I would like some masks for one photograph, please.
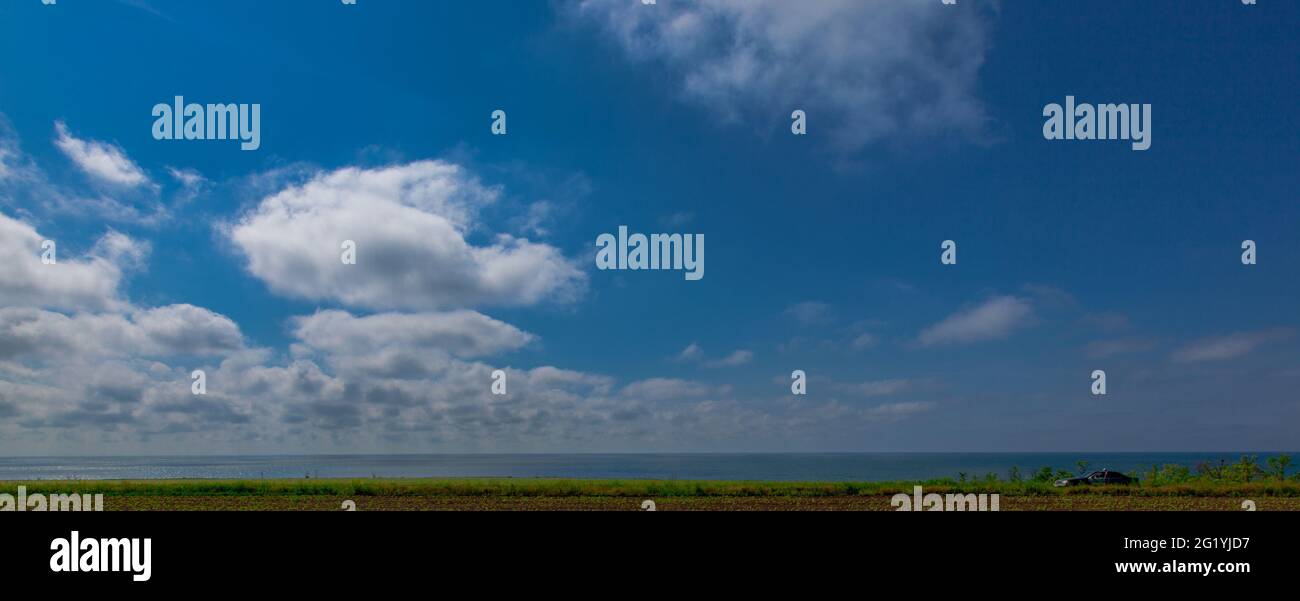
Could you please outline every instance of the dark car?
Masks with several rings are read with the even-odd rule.
[[[1065,487],[1081,485],[1108,484],[1133,484],[1137,480],[1117,471],[1105,470],[1099,470],[1088,474],[1072,478],[1058,480],[1053,484],[1057,487]]]

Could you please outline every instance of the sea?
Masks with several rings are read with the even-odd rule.
[[[1260,464],[1279,453],[1261,452],[1149,453],[822,453],[674,454],[519,454],[180,456],[96,457],[0,457],[0,481],[33,480],[303,479],[314,478],[540,478],[794,481],[855,481],[922,480],[937,478],[980,478],[992,473],[1005,480],[1015,468],[1025,477],[1043,467],[1078,472],[1078,461],[1086,461],[1089,468],[1144,472],[1153,465],[1178,464],[1194,469],[1201,463],[1235,462],[1243,455],[1258,456]]]

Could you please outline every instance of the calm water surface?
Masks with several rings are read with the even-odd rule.
[[[966,475],[973,477],[994,473],[1005,479],[1012,466],[1027,474],[1044,466],[1075,471],[1075,461],[1087,460],[1092,468],[1143,471],[1153,464],[1181,464],[1193,468],[1200,462],[1236,461],[1242,454],[1259,455],[1261,464],[1276,453],[847,453],[839,454],[574,454],[263,456],[111,457],[0,458],[0,480],[193,479],[323,478],[507,477],[526,478],[554,477],[575,478],[860,481],[883,480],[913,480]]]

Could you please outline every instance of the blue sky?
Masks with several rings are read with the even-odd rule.
[[[1296,117],[1299,6],[1284,2],[1005,3],[728,1],[442,2],[385,0],[252,2],[36,0],[0,4],[0,245],[12,263],[0,275],[0,451],[17,454],[232,452],[634,451],[959,451],[1284,450],[1297,440],[1300,339],[1296,336],[1300,265]],[[623,224],[633,231],[704,234],[707,277],[692,283],[676,272],[597,271],[594,240]],[[244,153],[234,141],[155,141],[151,109],[180,95],[193,102],[261,104],[261,149]],[[1151,103],[1152,148],[1134,152],[1125,141],[1046,141],[1042,108],[1072,95],[1088,103]],[[358,265],[334,265],[343,236],[358,242]],[[59,265],[40,264],[40,241],[57,241]],[[958,242],[958,265],[940,265],[940,242]],[[790,134],[791,110],[807,111],[808,135]],[[489,394],[493,370],[507,370],[508,395]],[[808,372],[808,395],[790,394],[791,371]],[[508,135],[492,136],[492,110],[508,112]],[[1258,265],[1241,265],[1241,242],[1258,242]],[[207,372],[207,395],[189,394],[193,369]],[[1106,370],[1108,395],[1092,396],[1090,373]]]

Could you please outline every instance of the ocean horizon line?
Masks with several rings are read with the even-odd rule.
[[[543,452],[452,452],[394,453],[372,452],[334,453],[172,453],[150,454],[106,454],[6,455],[1,460],[42,459],[123,459],[156,458],[264,458],[269,457],[300,458],[383,457],[489,457],[626,456],[801,456],[854,455],[1074,455],[1192,455],[1225,454],[1262,455],[1300,454],[1300,450],[1284,450],[1118,450],[1096,451],[1081,450],[1061,451],[679,451]]]

